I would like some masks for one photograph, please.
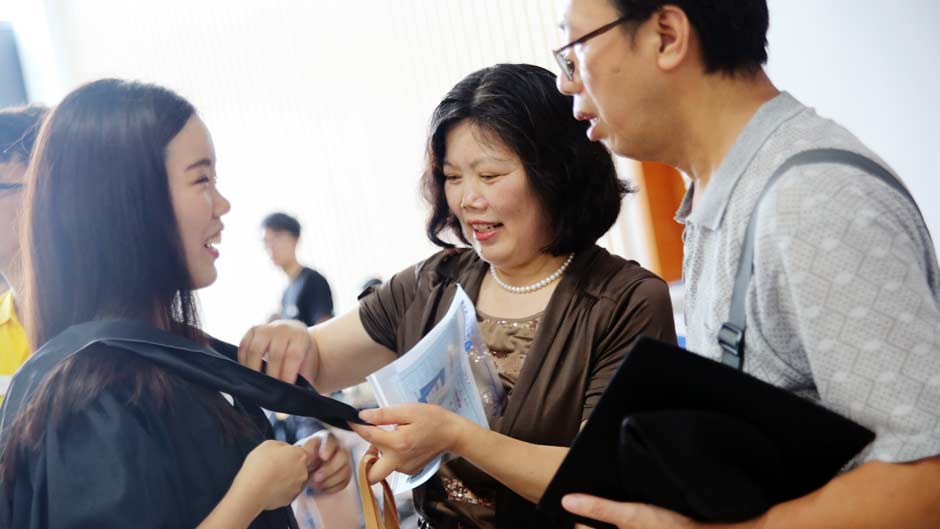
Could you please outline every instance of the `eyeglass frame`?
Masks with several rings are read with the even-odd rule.
[[[574,71],[574,63],[566,58],[563,53],[573,47],[609,31],[618,25],[631,19],[630,15],[624,15],[611,22],[600,27],[552,51],[556,61],[564,74],[569,81],[573,81]]]

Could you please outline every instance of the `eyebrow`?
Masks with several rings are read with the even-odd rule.
[[[213,161],[208,158],[203,158],[186,167],[186,171],[201,167],[205,167],[212,168],[214,164]]]
[[[505,163],[509,163],[511,160],[494,157],[483,157],[477,159],[470,163],[470,168],[474,169],[481,164],[487,162]],[[456,165],[446,160],[443,163],[444,166],[458,167]]]

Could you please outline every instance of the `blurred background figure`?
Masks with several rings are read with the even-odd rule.
[[[276,212],[265,217],[262,223],[264,247],[272,263],[282,270],[289,280],[281,298],[279,311],[270,316],[268,320],[291,319],[300,321],[309,326],[328,320],[333,316],[333,302],[331,289],[325,277],[317,271],[300,263],[297,256],[297,248],[301,234],[301,225],[297,219],[285,213]],[[292,504],[300,529],[314,529],[340,527],[354,527],[358,520],[358,508],[352,487],[330,498],[321,498],[315,495],[313,490],[308,488]],[[268,412],[268,416],[273,428],[275,438],[285,442],[294,443],[326,427],[313,418]]]
[[[34,105],[30,106],[0,109],[0,403],[14,373],[27,358],[31,351],[26,334],[17,316],[15,296],[21,288],[21,278],[19,247],[19,212],[26,169],[41,122],[47,111],[45,107]]]
[[[360,293],[358,297],[360,298],[369,293],[372,289],[382,285],[383,281],[377,277],[372,277],[364,281],[360,289]]]
[[[270,319],[293,319],[301,321],[310,326],[327,320],[333,316],[333,300],[329,284],[324,276],[315,270],[300,264],[297,257],[297,247],[301,232],[300,223],[294,218],[284,213],[279,212],[268,215],[262,222],[264,246],[272,262],[288,276],[289,283],[282,296],[280,312]]]
[[[293,217],[284,213],[279,212],[268,215],[262,222],[264,246],[272,262],[287,275],[289,282],[281,297],[280,311],[269,316],[269,320],[288,319],[298,320],[309,326],[329,319],[333,314],[333,302],[329,285],[323,275],[312,269],[301,265],[298,261],[296,253],[301,231],[300,222]],[[275,434],[275,438],[284,442],[293,443],[322,429],[322,425],[314,419],[278,413],[269,415]]]

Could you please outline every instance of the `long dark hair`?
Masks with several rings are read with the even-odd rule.
[[[586,135],[588,125],[575,119],[572,110],[572,98],[562,94],[556,89],[554,73],[538,66],[523,64],[499,64],[472,73],[455,85],[439,104],[432,116],[427,144],[426,164],[422,179],[424,195],[432,207],[426,229],[430,242],[443,247],[453,246],[439,238],[441,233],[449,231],[465,244],[469,244],[460,228],[458,220],[448,207],[444,191],[443,161],[445,157],[447,133],[458,123],[468,119],[485,137],[500,142],[517,155],[524,166],[528,180],[551,226],[553,240],[542,250],[553,255],[563,255],[590,247],[611,227],[618,217],[623,196],[631,190],[629,184],[618,177],[609,151],[601,143],[590,141]]]
[[[196,111],[189,102],[165,88],[146,84],[107,79],[86,84],[68,95],[50,115],[38,141],[27,176],[23,233],[25,322],[35,347],[74,324],[110,316],[155,321],[170,331],[193,338],[199,326],[194,298],[169,192],[165,160],[166,147]]]
[[[195,299],[170,195],[166,163],[166,147],[196,113],[191,103],[161,86],[109,79],[89,83],[73,91],[54,109],[42,127],[27,177],[22,239],[25,274],[25,322],[34,346],[38,347],[73,324],[108,318],[137,319],[151,322],[169,332],[205,342],[200,330]],[[85,406],[105,390],[118,386],[126,404],[165,408],[174,404],[174,387],[184,381],[132,355],[106,348],[97,347],[59,363],[39,384],[30,402],[18,413],[0,457],[0,479],[7,482],[13,478],[18,459],[40,446],[47,425],[56,425]],[[240,429],[245,425],[227,405],[217,410],[227,434]]]

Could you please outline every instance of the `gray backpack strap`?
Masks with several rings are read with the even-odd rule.
[[[920,213],[912,196],[896,177],[878,163],[858,153],[840,149],[825,148],[805,151],[794,155],[786,160],[772,175],[759,196],[747,227],[740,256],[731,302],[728,319],[721,327],[718,334],[718,342],[722,352],[721,362],[737,369],[743,369],[744,361],[744,338],[746,327],[746,297],[748,288],[753,275],[754,265],[753,259],[758,211],[766,195],[783,174],[796,166],[823,163],[833,163],[852,166],[877,177],[907,198]]]

